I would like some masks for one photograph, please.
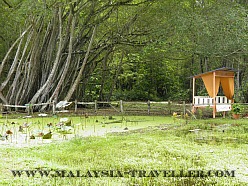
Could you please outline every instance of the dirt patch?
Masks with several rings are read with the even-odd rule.
[[[18,132],[17,134],[11,135],[8,136],[7,139],[4,139],[0,140],[0,148],[3,147],[15,147],[20,148],[27,147],[40,146],[49,144],[53,143],[57,143],[66,141],[70,140],[74,138],[82,138],[87,137],[102,136],[106,136],[107,133],[120,133],[129,131],[124,129],[126,128],[116,128],[114,129],[108,130],[104,129],[98,130],[97,131],[89,130],[78,133],[70,134],[64,134],[66,135],[61,134],[53,133],[51,139],[42,139],[42,137],[35,137],[35,139],[30,139],[31,134],[27,134]]]

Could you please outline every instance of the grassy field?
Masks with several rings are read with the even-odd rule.
[[[22,146],[15,146],[14,144],[19,142],[4,141],[0,147],[1,164],[0,185],[121,185],[233,185],[248,185],[248,132],[247,119],[242,119],[238,120],[228,119],[186,120],[179,117],[147,116],[115,116],[111,117],[107,116],[73,117],[69,117],[72,122],[73,130],[67,140],[57,134],[54,128],[51,129],[57,139],[48,144],[38,139],[33,139],[40,142],[33,145],[30,139],[22,143],[26,144]],[[29,136],[35,130],[47,130],[47,122],[58,123],[61,117],[11,118],[2,117],[0,123],[2,132],[9,128],[14,132],[20,124],[27,123],[31,123],[29,131],[25,134]],[[228,174],[232,169],[234,174],[216,175],[201,177],[197,176],[196,171],[189,178],[188,170],[200,170],[205,172],[209,170],[225,170]],[[24,172],[20,175],[14,176],[11,170],[33,170],[33,172]],[[43,175],[42,177],[40,171],[50,171],[49,176]],[[171,174],[174,170],[176,175]],[[184,174],[180,174],[182,170]]]

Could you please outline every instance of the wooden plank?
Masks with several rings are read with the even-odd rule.
[[[83,104],[88,105],[86,104],[90,105],[94,105],[96,103],[94,102],[77,102],[77,104],[80,104],[85,105]]]
[[[16,105],[2,105],[6,107],[11,107],[16,108],[14,107],[19,108],[26,108],[26,106]]]

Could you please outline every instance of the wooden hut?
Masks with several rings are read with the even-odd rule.
[[[215,70],[200,74],[193,76],[193,96],[192,111],[195,112],[197,108],[202,107],[206,107],[208,106],[213,108],[213,118],[215,118],[216,114],[216,112],[223,112],[230,111],[231,109],[231,103],[233,103],[234,89],[234,82],[235,70],[230,68],[222,67],[224,68],[215,69]],[[196,96],[195,93],[195,81],[197,78],[201,78],[203,80],[204,84],[209,96]],[[225,96],[217,96],[221,85],[223,92]]]

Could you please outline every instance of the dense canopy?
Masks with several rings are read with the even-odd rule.
[[[2,26],[0,30],[0,102],[7,104],[47,103],[52,101],[71,100],[127,100],[182,100],[191,101],[191,81],[190,76],[223,67],[228,67],[237,69],[235,80],[235,100],[248,101],[247,45],[248,37],[247,18],[248,2],[239,0],[144,0],[42,0],[5,0],[0,2],[0,21]],[[208,93],[200,81],[197,91],[203,94]]]

